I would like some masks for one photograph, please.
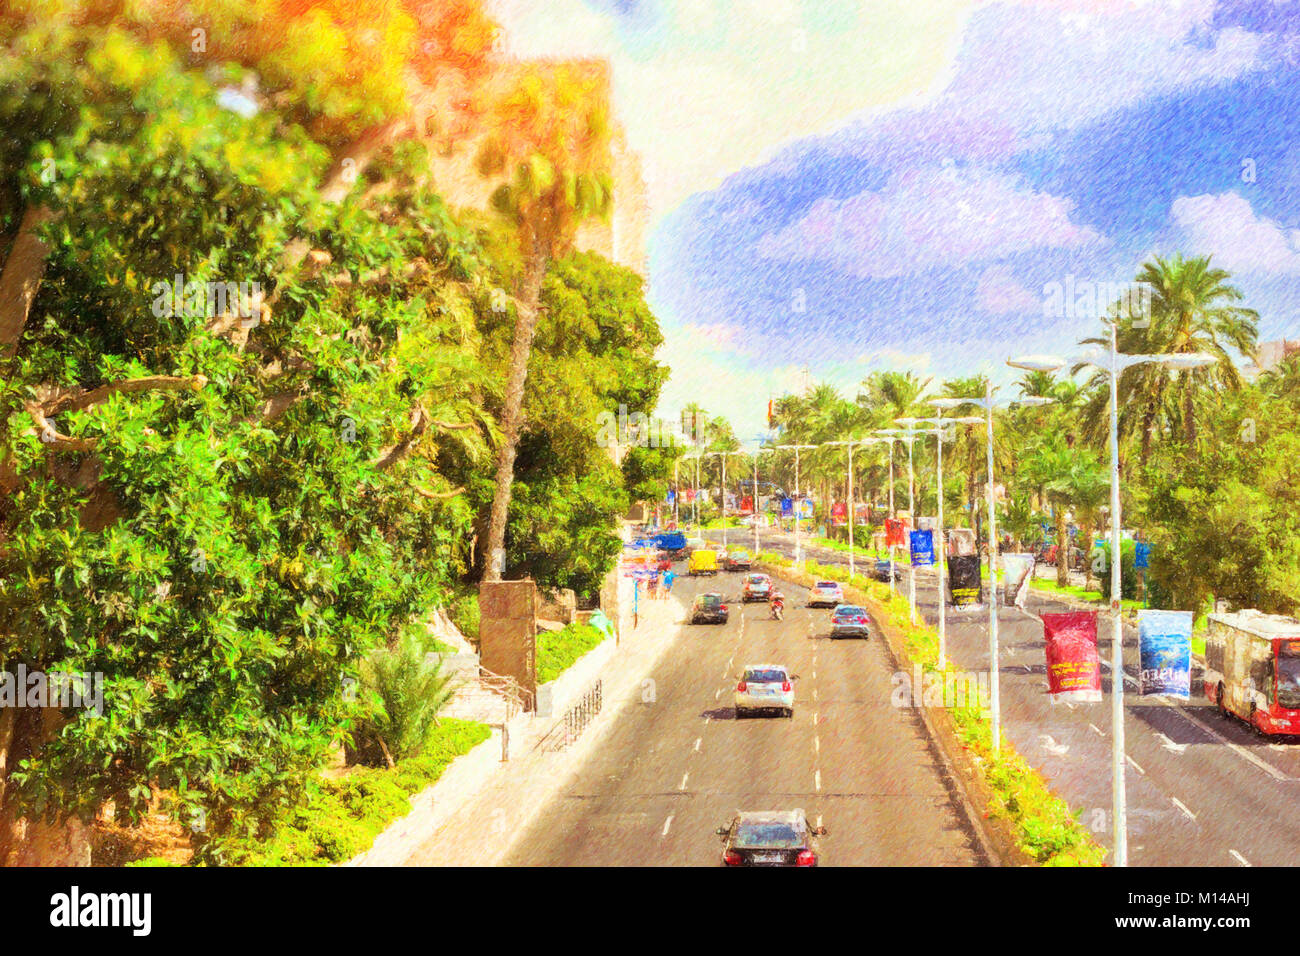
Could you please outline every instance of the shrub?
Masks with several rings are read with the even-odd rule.
[[[379,650],[371,653],[362,663],[360,700],[363,714],[354,722],[352,746],[349,761],[375,766],[393,763],[419,753],[441,709],[455,691],[451,676],[443,673],[441,659],[429,662],[418,634],[409,631],[394,650]]]

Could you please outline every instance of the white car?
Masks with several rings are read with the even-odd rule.
[[[734,694],[735,715],[737,719],[742,719],[757,711],[780,711],[787,719],[793,716],[794,696],[793,682],[798,679],[797,675],[792,675],[785,666],[772,664],[746,665]]]
[[[836,581],[820,581],[810,590],[807,604],[808,608],[827,605],[834,607],[844,602],[843,587]]]

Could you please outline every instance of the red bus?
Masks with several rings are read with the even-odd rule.
[[[1300,620],[1248,610],[1229,614],[1211,614],[1206,642],[1204,692],[1222,713],[1237,716],[1263,734],[1300,735]]]

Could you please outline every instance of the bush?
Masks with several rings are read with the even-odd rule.
[[[554,680],[580,658],[598,645],[604,638],[603,633],[590,624],[573,623],[558,631],[540,633],[537,638],[536,651],[537,683],[542,684]]]
[[[1126,539],[1121,541],[1121,598],[1127,600],[1136,600],[1138,596],[1138,581],[1137,572],[1134,567],[1135,553],[1135,542]],[[1102,553],[1105,557],[1104,569],[1098,575],[1100,582],[1099,590],[1104,601],[1109,601],[1111,584],[1110,541],[1108,540],[1093,549],[1093,554]]]
[[[360,700],[363,713],[355,722],[349,762],[380,766],[413,756],[420,752],[441,708],[451,698],[454,688],[450,675],[443,674],[441,658],[430,664],[418,635],[409,631],[394,650],[377,650],[362,661]]]

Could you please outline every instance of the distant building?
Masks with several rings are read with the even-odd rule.
[[[1289,340],[1285,338],[1259,344],[1257,365],[1260,372],[1266,372],[1275,368],[1291,356],[1300,351],[1300,340]]]

